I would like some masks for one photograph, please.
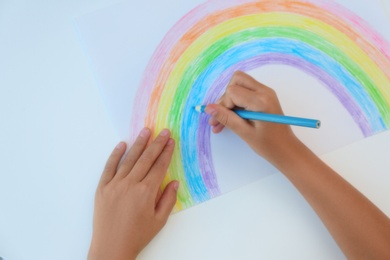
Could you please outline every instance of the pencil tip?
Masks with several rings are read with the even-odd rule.
[[[200,113],[204,113],[205,111],[205,107],[207,106],[203,105],[197,105],[199,106],[194,106],[195,111],[199,112]]]

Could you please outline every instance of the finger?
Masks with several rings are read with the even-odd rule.
[[[163,180],[167,172],[169,165],[171,161],[174,148],[174,140],[170,139],[167,143],[162,152],[156,160],[148,173],[145,177],[143,181],[144,181],[150,184],[155,190],[157,192],[162,183]]]
[[[245,88],[241,86],[237,85],[233,85],[228,87],[225,93],[224,97],[219,103],[219,104],[231,109],[231,108],[238,107],[248,110],[257,111],[261,111],[263,107],[261,98],[262,94]]]
[[[260,108],[258,102],[259,101],[255,98],[260,95],[254,91],[250,90],[238,85],[230,85],[222,97],[218,100],[218,104],[227,108],[230,110],[236,107],[240,107],[244,109],[251,110],[255,111],[253,104],[257,105],[257,111]],[[224,128],[227,123],[226,121],[229,119],[228,115],[225,113],[219,113],[219,117],[213,116],[210,118],[209,123],[212,127],[213,133],[220,133]],[[238,133],[239,129],[235,130],[231,129],[237,133]],[[229,125],[229,128],[234,127]]]
[[[250,126],[249,122],[241,118],[235,113],[231,110],[221,105],[213,104],[212,105],[208,105],[205,110],[205,112],[213,117],[222,125],[229,128],[230,129],[237,134],[241,136],[243,134],[248,131],[248,129]]]
[[[128,152],[125,158],[119,168],[117,176],[122,178],[128,175],[128,174],[134,166],[135,164],[142,154],[146,147],[151,134],[150,129],[146,128],[145,128],[140,131],[140,132],[136,140]]]
[[[220,133],[225,127],[225,126],[219,123],[220,124],[216,124],[218,125],[212,127],[212,132],[216,134]]]
[[[214,127],[218,125],[219,123],[215,118],[211,117],[210,116],[209,122],[208,122],[210,126]]]
[[[166,187],[156,207],[156,217],[163,221],[164,225],[168,218],[168,217],[172,211],[177,199],[177,193],[179,186],[179,182],[177,181],[171,181]]]
[[[246,88],[249,90],[253,90],[255,91],[267,88],[269,88],[263,84],[259,82],[255,79],[249,75],[241,71],[236,71],[233,75],[228,85],[228,87],[232,85],[238,85]]]
[[[170,131],[164,128],[159,135],[146,149],[139,158],[132,169],[129,175],[128,175],[130,179],[137,181],[137,182],[143,180],[145,176],[146,176],[156,160],[160,155],[164,149],[165,146],[170,138]]]
[[[209,124],[212,128],[213,133],[219,133],[223,130],[224,126],[219,123],[214,117],[210,117],[209,122]]]
[[[230,109],[232,109],[236,106],[235,105],[231,100],[231,98],[229,98],[226,94],[228,88],[227,88],[224,94],[217,100],[216,104],[222,105]],[[231,88],[230,86],[229,88]]]
[[[228,108],[238,107],[246,110],[253,111],[263,112],[277,114],[282,114],[283,112],[276,93],[273,89],[266,87],[261,91],[255,91],[249,90],[241,86],[237,85],[231,85],[226,91],[221,100],[217,103]]]
[[[120,161],[126,150],[126,143],[122,142],[120,142],[115,148],[108,159],[103,172],[100,180],[99,185],[104,185],[108,183],[112,180],[115,175],[117,171],[118,165]]]
[[[158,192],[155,200],[155,204],[157,207],[157,204],[161,197],[163,192],[161,188],[161,186],[158,190]]]

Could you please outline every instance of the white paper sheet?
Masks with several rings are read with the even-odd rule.
[[[90,60],[110,116],[121,138],[129,141],[131,135],[139,131],[141,123],[137,126],[131,125],[131,119],[134,112],[145,113],[142,107],[133,108],[134,100],[139,98],[137,90],[144,87],[141,83],[143,77],[148,76],[149,71],[145,71],[151,58],[156,58],[155,49],[169,41],[167,33],[174,35],[171,28],[178,25],[187,26],[189,31],[197,16],[185,15],[189,13],[206,16],[212,15],[225,5],[232,8],[254,1],[209,1],[204,3],[200,1],[169,1],[125,2],[77,19],[77,23],[84,48]],[[317,130],[293,127],[294,132],[312,149],[318,154],[323,154],[351,143],[364,137],[387,129],[387,125],[368,132],[362,131],[362,125],[357,124],[357,119],[350,114],[355,110],[339,101],[345,98],[338,92],[330,91],[318,77],[303,70],[292,61],[288,64],[271,63],[248,69],[247,72],[260,81],[276,90],[286,115],[320,119],[323,125]],[[229,191],[275,172],[273,167],[253,153],[243,141],[227,130],[219,135],[211,135],[211,155],[219,194]],[[337,2],[336,7],[331,1],[311,1],[306,3],[320,6],[337,15],[348,13],[351,17],[339,17],[346,21],[351,30],[363,31],[383,37],[383,45],[366,39],[381,51],[390,53],[386,40],[390,39],[389,23],[383,10],[381,1],[360,2],[343,0]],[[214,194],[195,200],[187,205],[178,206],[178,210],[212,197]],[[312,30],[310,22],[304,22],[308,31]],[[308,53],[300,48],[297,52],[304,56]],[[191,179],[182,178],[191,187]],[[270,44],[277,44],[269,36]],[[321,18],[326,25],[331,21]],[[364,55],[357,54],[358,61]],[[275,51],[285,54],[283,49]],[[383,95],[389,99],[388,92]],[[351,42],[360,42],[359,38]],[[335,69],[328,69],[336,74]],[[389,89],[390,85],[381,87]],[[363,63],[356,66],[362,66],[365,72]],[[170,53],[162,53],[161,57]],[[363,106],[357,103],[358,108]],[[385,115],[383,120],[388,120]],[[315,57],[311,63],[315,63]],[[267,1],[256,1],[260,3]],[[176,35],[178,39],[182,36]]]

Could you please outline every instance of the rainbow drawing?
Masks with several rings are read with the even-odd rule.
[[[251,1],[247,0],[212,0],[198,6],[183,17],[168,32],[152,56],[145,72],[135,100],[132,124],[135,134],[144,126],[150,127],[156,134],[165,127],[171,129],[176,146],[165,184],[173,178],[181,182],[178,199],[175,210],[186,208],[214,197],[220,194],[211,154],[210,141],[210,129],[207,123],[207,117],[194,111],[193,105],[212,103],[219,98],[232,74],[236,70],[246,71],[270,64],[281,64],[295,67],[314,77],[338,99],[352,117],[364,136],[369,136],[390,128],[390,44],[361,18],[346,8],[332,1],[276,0]]]

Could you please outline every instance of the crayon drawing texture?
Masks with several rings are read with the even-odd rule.
[[[239,0],[216,1],[211,0],[195,8],[178,21],[166,35],[151,57],[135,99],[132,125],[135,133],[145,126],[151,128],[154,134],[166,127],[172,130],[172,136],[176,141],[176,146],[169,171],[164,181],[164,186],[172,179],[180,180],[181,184],[175,209],[180,210],[214,197],[221,193],[213,164],[210,142],[210,129],[205,115],[199,114],[193,109],[193,105],[206,104],[216,101],[223,92],[228,81],[236,69],[245,71],[271,64],[280,64],[295,67],[314,77],[337,98],[349,113],[364,136],[369,136],[390,128],[390,44],[361,18],[344,7],[331,1],[277,0],[263,0],[259,1]]]

